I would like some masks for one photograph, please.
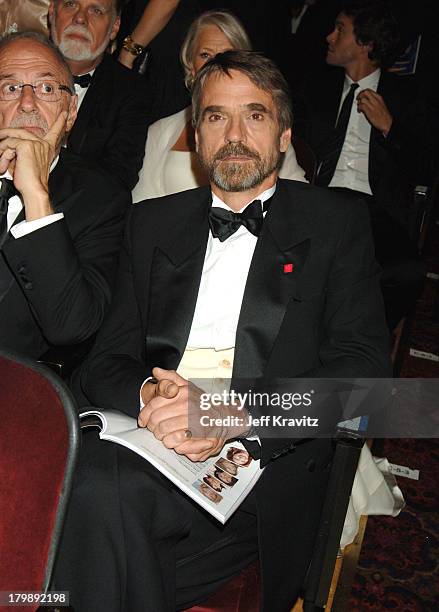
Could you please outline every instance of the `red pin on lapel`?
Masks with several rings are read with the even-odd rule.
[[[293,264],[291,263],[287,263],[283,265],[283,272],[286,273],[292,273],[294,268]]]

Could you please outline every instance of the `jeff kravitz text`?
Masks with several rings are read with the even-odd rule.
[[[223,418],[215,417],[211,417],[207,414],[200,416],[200,425],[204,427],[239,427],[248,426],[249,428],[260,427],[318,427],[318,419],[304,415],[300,417],[285,417],[277,415],[264,415],[257,418],[250,415],[244,418],[234,415],[229,415]]]

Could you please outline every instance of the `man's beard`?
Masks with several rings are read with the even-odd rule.
[[[54,15],[51,31],[52,39],[62,54],[67,60],[80,61],[93,61],[105,52],[110,40],[110,32],[112,25],[110,27],[103,43],[94,51],[91,50],[92,38],[87,28],[82,26],[73,24],[67,27],[62,33],[59,40],[56,31],[56,19]],[[87,39],[87,41],[70,38],[66,35],[76,33]]]
[[[199,155],[200,163],[208,175],[210,181],[219,188],[227,192],[239,192],[254,188],[259,185],[275,171],[280,166],[282,154],[277,150],[273,148],[268,156],[263,158],[255,151],[249,148],[242,143],[229,143],[218,150],[212,158],[205,157],[200,146]],[[244,156],[249,159],[241,162],[222,161],[231,156]]]

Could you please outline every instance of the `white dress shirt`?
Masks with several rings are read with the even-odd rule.
[[[236,232],[223,242],[209,234],[196,307],[188,340],[187,348],[212,348],[216,350],[220,350],[234,347],[236,332],[244,292],[251,261],[258,238],[251,233],[242,225]],[[249,202],[258,199],[264,202],[274,194],[276,187],[275,185]],[[220,208],[231,209],[214,194],[212,205]]]
[[[331,187],[343,187],[372,195],[369,181],[369,150],[371,126],[364,113],[358,113],[356,99],[359,93],[365,89],[377,90],[381,70],[377,69],[366,77],[357,82],[359,86],[356,90],[342,150],[332,179],[329,185]],[[339,112],[353,81],[346,74],[339,108]]]
[[[63,218],[64,217],[63,213],[56,213],[31,221],[22,221],[13,226],[13,224],[23,208],[23,204],[19,195],[16,195],[9,199],[7,215],[7,227],[13,237],[17,239]],[[52,163],[50,170],[50,173],[52,171],[58,162],[59,156],[57,156]],[[7,178],[12,180],[12,177],[9,172],[5,172],[0,178]]]
[[[78,111],[88,90],[88,88],[81,87],[81,86],[75,83],[74,88],[76,94],[77,94],[78,98],[77,107]],[[95,69],[92,70],[88,72],[90,73],[84,73],[86,74],[90,74],[91,78],[92,77],[95,71]],[[76,75],[79,76],[83,76],[81,75]]]
[[[209,234],[199,290],[194,315],[186,349],[195,349],[208,348],[218,350],[234,348],[237,328],[245,287],[250,266],[256,244],[258,239],[242,225],[236,232],[223,242]],[[242,212],[248,204],[257,199],[263,203],[273,195],[276,189],[276,184],[251,200],[238,212]],[[232,210],[213,193],[212,206],[220,207],[228,210]],[[140,410],[144,405],[141,395],[141,388],[152,378],[148,376],[142,384],[139,392],[140,396]]]

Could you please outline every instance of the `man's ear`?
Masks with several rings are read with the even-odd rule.
[[[77,107],[78,97],[75,93],[75,95],[72,95],[69,104],[67,121],[66,122],[66,132],[70,132],[73,126],[76,119],[78,110]]]
[[[113,41],[116,37],[118,33],[120,27],[121,21],[120,15],[118,15],[115,20],[112,26],[110,33],[110,40]]]
[[[374,46],[372,42],[371,42],[364,44],[362,43],[360,44],[363,54],[365,57],[369,57],[369,54],[374,51],[373,50]]]
[[[196,127],[194,131],[195,135],[195,139],[196,151],[197,153],[199,149],[199,137],[197,128]]]
[[[285,153],[291,143],[291,138],[292,132],[290,128],[289,128],[282,133],[280,137],[280,152]]]

